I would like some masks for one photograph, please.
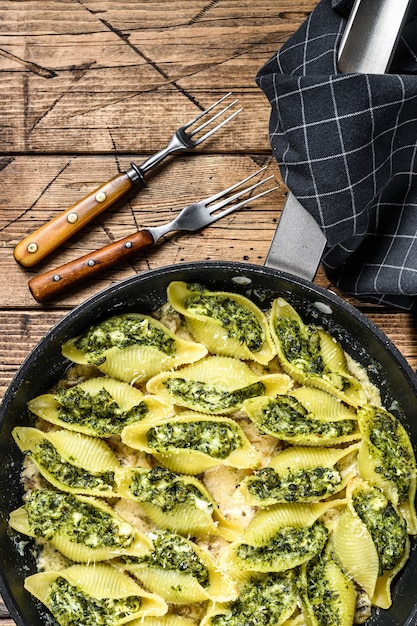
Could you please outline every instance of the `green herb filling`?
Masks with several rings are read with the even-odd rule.
[[[147,435],[148,444],[150,448],[162,452],[171,449],[192,449],[219,459],[225,459],[234,451],[242,447],[242,439],[232,424],[221,421],[198,421],[194,422],[172,422],[150,428]]]

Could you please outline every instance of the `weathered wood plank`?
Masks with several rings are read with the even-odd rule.
[[[5,79],[0,82],[0,114],[2,121],[0,148],[3,152],[29,151],[42,152],[150,152],[162,144],[167,134],[163,121],[167,111],[171,124],[179,125],[228,90],[243,98],[249,111],[256,111],[259,126],[250,123],[251,115],[243,119],[239,141],[227,134],[216,140],[216,150],[258,151],[268,149],[266,133],[258,133],[259,127],[267,128],[268,109],[263,95],[254,83],[256,73],[297,27],[315,3],[301,1],[299,10],[293,11],[290,1],[277,3],[272,0],[252,3],[227,0],[207,4],[201,0],[186,2],[129,2],[117,3],[66,0],[44,3],[1,1],[0,18],[3,27],[0,36],[0,67]]]

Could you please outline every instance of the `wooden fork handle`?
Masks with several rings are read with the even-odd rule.
[[[153,246],[154,240],[150,232],[146,230],[142,230],[118,241],[45,273],[39,275],[30,280],[28,285],[32,295],[40,303],[46,302],[82,281],[103,271],[130,257],[140,250]]]
[[[121,173],[105,183],[50,221],[43,225],[16,245],[14,252],[14,258],[21,265],[25,267],[31,267],[43,259],[93,219],[113,204],[133,187],[134,183],[127,173]]]

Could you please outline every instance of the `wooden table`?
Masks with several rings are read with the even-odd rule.
[[[298,27],[317,3],[313,0],[114,0],[0,0],[0,227],[1,231],[0,266],[0,387],[3,394],[22,361],[47,330],[75,306],[98,291],[129,276],[166,265],[196,260],[229,260],[263,264],[287,193],[270,149],[268,136],[269,104],[254,82],[255,74]],[[140,228],[169,221],[177,209],[220,190],[264,166],[275,176],[279,189],[255,204],[194,235],[177,235],[168,242],[118,266],[50,304],[41,306],[33,299],[26,284],[31,277],[116,240]],[[148,186],[128,195],[32,270],[25,270],[14,261],[13,248],[20,239],[111,177],[163,147],[175,129],[231,89],[244,108],[236,120],[194,152],[167,160],[149,179]],[[414,369],[417,365],[417,334],[413,315],[353,302],[394,341]],[[0,626],[13,624],[4,605],[0,604]],[[315,283],[330,287],[323,271],[319,271]]]

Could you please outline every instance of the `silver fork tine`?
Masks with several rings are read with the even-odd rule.
[[[218,220],[229,213],[238,209],[252,201],[277,189],[278,187],[271,188],[254,196],[249,197],[238,203],[233,204],[234,201],[273,178],[272,176],[260,181],[240,190],[232,196],[226,196],[239,187],[266,169],[262,168],[239,182],[224,190],[205,199],[187,206],[181,210],[179,214],[170,222],[159,226],[146,229],[151,233],[155,243],[163,236],[175,230],[181,230],[193,232]],[[228,204],[232,205],[222,212],[214,213]],[[219,202],[212,204],[212,203],[221,198],[224,198]]]
[[[192,137],[214,122],[217,119],[225,113],[239,101],[236,99],[228,105],[197,128],[188,133],[189,137]],[[197,145],[205,140],[235,117],[242,109],[242,107],[235,111],[228,117],[212,129],[205,134],[194,141],[195,145]]]
[[[232,91],[223,96],[216,102],[211,105],[188,122],[177,129],[172,136],[167,146],[148,158],[139,166],[132,163],[128,174],[137,182],[144,179],[145,174],[169,155],[173,153],[192,149],[204,141],[233,119],[243,108],[238,109],[216,126],[199,138],[193,139],[194,135],[205,128],[215,120],[225,113],[239,101],[236,99],[222,110],[202,123],[197,129],[188,131],[189,128],[204,116],[205,116],[227,98],[231,95]]]
[[[207,220],[207,224],[210,224],[236,210],[241,208],[250,202],[255,200],[279,188],[280,187],[276,186],[263,191],[253,196],[247,198],[236,204],[232,204],[229,208],[219,213],[217,213]],[[211,214],[241,196],[245,193],[248,193],[273,178],[273,175],[267,178],[258,182],[236,194],[230,198],[226,198],[225,200],[210,208],[210,212]]]
[[[217,193],[203,200],[204,204],[209,204],[216,201],[225,196],[229,193],[240,187],[253,178],[258,175],[265,171],[266,165],[255,172],[251,174],[246,178],[234,184],[228,188]],[[243,193],[243,189],[241,192],[237,194],[237,197]],[[221,208],[220,204],[218,208]]]
[[[202,111],[198,114],[192,119],[188,122],[183,125],[181,129],[187,129],[212,110],[231,95],[232,93],[233,92],[228,92],[217,101],[211,104],[209,107]]]

